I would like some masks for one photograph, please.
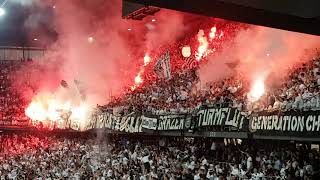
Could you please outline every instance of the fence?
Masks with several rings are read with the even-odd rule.
[[[0,61],[9,61],[13,60],[32,59],[38,59],[44,56],[46,50],[45,49],[29,47],[0,47]]]

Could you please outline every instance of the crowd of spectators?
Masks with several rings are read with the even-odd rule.
[[[155,80],[144,86],[142,86],[133,91],[128,91],[125,95],[120,98],[114,99],[104,108],[112,109],[113,113],[125,112],[129,113],[133,111],[136,112],[147,112],[155,114],[161,114],[169,112],[174,113],[188,113],[192,112],[195,106],[197,99],[189,95],[195,90],[193,84],[194,82],[198,81],[196,73],[193,69],[192,71],[183,71],[178,73],[172,74],[171,79],[167,80],[159,79]]]
[[[320,64],[320,58],[318,58],[293,68],[289,72],[289,77],[282,83],[280,87],[274,88],[266,92],[266,94],[258,101],[254,103],[248,105],[248,108],[255,110],[271,110],[275,109],[288,110],[292,109],[297,110],[320,110],[320,75],[320,70],[319,72]]]
[[[16,77],[18,77],[13,74],[13,72],[18,71],[19,67],[21,66],[21,62],[19,61],[1,61],[0,64],[0,124],[9,126],[12,125],[17,125],[22,123],[25,125],[27,118],[25,115],[24,111],[25,107],[25,103],[17,91],[17,89],[13,87],[12,82],[14,82]]]
[[[184,70],[180,72],[173,72],[171,80],[160,78],[155,81],[148,82],[133,91],[128,91],[125,95],[120,98],[114,98],[110,103],[103,107],[103,109],[111,109],[116,114],[136,112],[150,112],[156,114],[191,113],[202,107],[232,107],[247,111],[280,110],[320,110],[320,98],[319,89],[320,83],[320,57],[304,63],[298,64],[288,70],[288,76],[280,80],[281,84],[274,85],[272,84],[265,89],[266,91],[259,100],[251,101],[249,95],[251,85],[241,74],[214,82],[206,83],[205,85],[201,85],[196,69],[188,70]]]
[[[161,139],[150,137],[153,141],[147,141],[148,137],[117,137],[99,139],[74,139],[62,137],[27,135],[0,135],[0,159],[0,179],[107,179],[140,180],[154,179],[173,180],[192,180],[241,179],[261,180],[270,179],[319,179],[319,152],[308,145],[298,145],[294,143],[284,142],[275,142],[268,144],[256,142],[252,144],[248,141],[239,141],[232,139],[224,141],[206,138],[194,139]]]

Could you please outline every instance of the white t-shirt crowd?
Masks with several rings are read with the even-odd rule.
[[[160,145],[156,139],[154,143],[142,143],[148,137],[138,137],[130,141],[123,137],[113,138],[107,141],[98,141],[95,139],[81,139],[59,138],[43,136],[21,135],[2,135],[0,138],[1,145],[0,158],[0,179],[87,179],[144,180],[154,179],[169,180],[200,180],[239,179],[261,180],[270,179],[306,179],[319,178],[319,153],[310,149],[305,146],[296,147],[292,144],[275,145],[256,142],[256,144],[244,142],[240,145],[232,142],[226,144],[217,142],[214,149],[210,148],[212,144],[212,140],[208,139],[194,140],[193,142],[180,140],[170,139]]]

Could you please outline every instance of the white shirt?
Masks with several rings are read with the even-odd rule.
[[[202,165],[207,165],[208,163],[206,159],[203,159],[202,161]]]
[[[142,162],[145,163],[149,162],[149,156],[145,156],[142,158]]]
[[[256,172],[258,173],[253,173],[251,179],[252,180],[259,180],[264,177],[264,174],[260,172]]]
[[[276,100],[273,106],[274,109],[279,109],[281,105],[281,103],[277,100]]]
[[[210,175],[209,171],[206,176],[206,178],[210,180],[214,180],[215,177],[212,172],[212,175]]]
[[[128,159],[125,157],[124,156],[122,160],[124,165],[127,165],[128,163]]]
[[[300,95],[296,97],[295,100],[295,101],[292,107],[298,109],[304,108],[303,107],[303,103],[302,98]]]
[[[251,169],[252,165],[252,158],[250,155],[247,159],[247,169]]]
[[[201,179],[199,174],[197,174],[194,176],[194,180],[200,180]]]
[[[238,168],[233,166],[232,169],[232,170],[231,174],[235,176],[239,176],[240,174],[240,172]],[[235,164],[235,166],[236,166],[236,165]]]
[[[286,168],[282,167],[284,168],[281,168],[280,173],[281,176],[284,177],[286,176]]]
[[[136,160],[137,158],[137,153],[135,152],[131,154],[131,158],[132,160]]]
[[[212,150],[216,150],[216,146],[215,142],[212,142],[211,149]]]
[[[299,87],[300,90],[304,90],[306,87],[304,84],[300,84]]]
[[[279,159],[275,161],[274,167],[276,170],[280,170],[281,169],[280,165],[281,167],[281,163]]]

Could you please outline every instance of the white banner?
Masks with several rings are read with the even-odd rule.
[[[156,130],[157,128],[157,118],[151,118],[143,116],[141,116],[142,124],[142,128],[153,130]]]

